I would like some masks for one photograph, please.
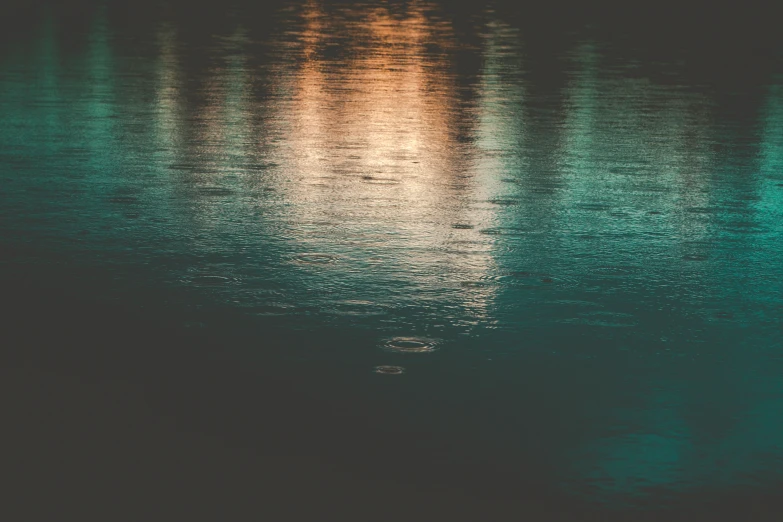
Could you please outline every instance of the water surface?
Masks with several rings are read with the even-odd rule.
[[[384,435],[366,446],[369,455],[401,454],[388,474],[514,492],[523,484],[545,489],[566,503],[587,500],[614,511],[702,505],[729,495],[763,495],[781,486],[783,457],[781,313],[783,309],[783,72],[781,48],[764,40],[740,42],[708,34],[705,42],[676,26],[669,35],[640,33],[638,27],[575,17],[541,24],[503,4],[457,9],[430,2],[352,4],[312,0],[255,7],[230,3],[195,15],[177,7],[139,6],[137,11],[97,3],[75,12],[50,6],[25,14],[0,42],[0,226],[5,263],[56,271],[84,292],[140,306],[161,305],[160,320],[227,339],[222,349],[251,369],[275,367],[281,375],[314,370],[311,395],[339,389],[346,406],[376,417]],[[447,464],[428,467],[419,457],[445,450]]]

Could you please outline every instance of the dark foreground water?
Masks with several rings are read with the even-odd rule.
[[[279,508],[277,519],[333,520],[360,512],[364,520],[443,519],[504,520],[535,513],[529,520],[666,517],[774,519],[783,490],[783,49],[770,22],[720,17],[670,18],[654,11],[618,19],[583,12],[536,15],[501,4],[456,8],[426,1],[350,3],[311,1],[256,4],[229,1],[198,9],[182,3],[125,7],[90,2],[9,10],[0,23],[0,239],[5,331],[3,344],[6,469],[29,507],[43,505],[62,515],[107,501],[107,521],[144,506],[146,520],[157,520],[165,507],[201,509],[212,498],[216,521],[241,502],[245,509]]]

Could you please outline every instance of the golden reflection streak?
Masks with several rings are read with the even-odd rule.
[[[469,117],[459,112],[457,86],[447,73],[449,57],[426,52],[429,41],[447,48],[453,35],[448,25],[432,23],[415,4],[401,18],[382,8],[360,13],[355,12],[324,15],[317,2],[310,2],[303,16],[304,26],[300,39],[304,61],[292,79],[293,103],[286,115],[288,127],[285,160],[296,182],[286,189],[286,198],[293,207],[289,226],[298,230],[292,235],[305,252],[328,251],[348,245],[347,254],[360,264],[375,261],[422,289],[450,288],[469,308],[484,309],[492,292],[487,286],[459,286],[459,282],[476,282],[484,279],[494,263],[482,238],[452,228],[452,224],[473,224],[484,220],[470,204],[468,179],[474,167],[465,157],[466,146],[455,132],[457,119]],[[349,55],[332,59],[320,56],[335,35],[349,35],[351,46],[341,42],[339,49]],[[319,222],[330,227],[328,235],[317,228]]]

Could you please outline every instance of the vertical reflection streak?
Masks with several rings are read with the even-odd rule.
[[[285,197],[292,210],[290,217],[292,257],[299,253],[322,253],[342,258],[330,268],[328,281],[304,267],[302,276],[311,287],[347,298],[371,294],[370,285],[397,285],[403,291],[391,295],[385,305],[391,308],[416,308],[442,324],[444,310],[437,309],[444,292],[473,312],[475,318],[482,316],[490,290],[472,284],[483,280],[493,262],[480,242],[461,242],[451,227],[456,223],[478,223],[481,219],[468,203],[468,192],[457,180],[471,177],[473,166],[470,154],[453,133],[457,121],[470,117],[459,112],[456,87],[448,71],[448,54],[428,56],[425,45],[436,43],[448,51],[453,37],[449,24],[432,22],[415,4],[396,15],[386,9],[336,8],[326,16],[317,2],[309,2],[302,16],[301,65],[293,78],[291,107],[282,117],[288,121],[284,162],[294,182],[285,188]],[[336,48],[335,35],[351,35]],[[453,326],[463,322],[453,316]]]

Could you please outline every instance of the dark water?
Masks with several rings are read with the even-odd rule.
[[[0,223],[3,268],[9,281],[4,302],[22,306],[30,335],[10,343],[15,351],[45,360],[72,361],[149,385],[149,399],[192,431],[206,430],[232,443],[270,452],[259,415],[280,428],[274,452],[320,458],[353,477],[412,485],[435,484],[529,509],[573,506],[635,518],[650,513],[710,512],[729,505],[771,505],[783,481],[783,297],[783,48],[760,18],[754,31],[729,18],[697,28],[652,15],[652,30],[642,20],[560,15],[537,18],[503,4],[462,8],[427,2],[353,4],[313,0],[256,6],[227,2],[194,12],[185,6],[79,4],[75,7],[37,6],[4,18],[0,51]],[[39,334],[66,325],[68,343],[48,343]],[[223,381],[209,375],[213,354],[220,353]],[[91,313],[121,315],[91,320]]]

